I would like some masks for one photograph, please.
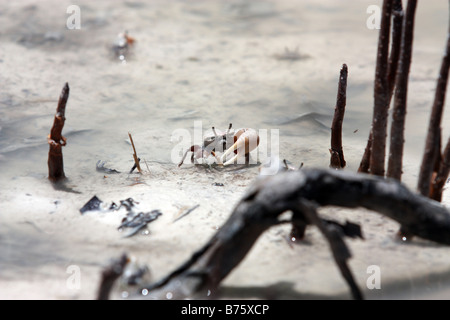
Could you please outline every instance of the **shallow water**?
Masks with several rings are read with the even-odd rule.
[[[81,3],[81,30],[67,30],[65,23],[69,16],[64,2],[45,1],[2,5],[4,27],[1,36],[2,91],[1,96],[0,145],[1,165],[7,168],[9,178],[24,171],[33,174],[45,173],[46,141],[59,94],[64,82],[68,81],[71,88],[64,132],[70,141],[65,149],[67,169],[80,164],[91,169],[97,159],[119,162],[129,150],[127,132],[133,132],[138,150],[145,159],[171,163],[171,151],[176,147],[182,149],[171,136],[177,128],[189,130],[193,136],[194,121],[200,121],[204,131],[212,126],[225,129],[231,122],[235,128],[279,129],[281,137],[308,136],[312,143],[327,139],[334,107],[339,70],[343,62],[349,65],[347,109],[344,125],[344,144],[364,146],[369,130],[372,108],[372,90],[377,31],[366,28],[366,3],[336,5],[330,2],[320,5],[307,2],[197,2],[185,3],[172,1],[169,6],[162,2],[122,2],[112,5],[102,1],[92,5]],[[416,155],[420,152],[439,63],[444,41],[446,17],[438,2],[431,2],[435,4],[418,8],[415,48],[412,67],[406,133],[406,150]],[[123,65],[112,53],[111,47],[117,34],[126,29],[136,42]],[[291,52],[299,51],[300,59],[280,59],[286,49]],[[282,157],[292,160],[292,151],[281,146]],[[313,117],[298,117],[311,112]],[[448,111],[443,123],[449,123]],[[444,126],[444,135],[449,132],[448,126]]]
[[[259,162],[263,162],[271,153],[296,165],[328,166],[330,125],[334,110],[339,70],[344,62],[348,65],[347,107],[343,127],[343,143],[349,170],[357,170],[370,128],[373,103],[373,81],[378,31],[366,28],[367,8],[373,1],[344,2],[326,1],[189,1],[113,1],[81,1],[81,30],[69,30],[66,26],[68,1],[42,1],[0,2],[2,26],[0,40],[0,192],[4,192],[22,178],[41,184],[47,174],[47,136],[51,127],[59,95],[65,82],[69,82],[70,92],[63,133],[69,140],[63,149],[65,172],[79,190],[94,190],[81,184],[94,179],[97,160],[107,161],[107,165],[126,173],[134,163],[127,133],[132,133],[138,155],[147,161],[152,172],[170,176],[186,147],[202,139],[195,129],[200,123],[203,132],[213,126],[224,129],[232,122],[234,128],[249,127],[267,134],[267,148],[259,148]],[[415,186],[438,71],[447,31],[447,6],[441,0],[418,4],[412,64],[409,87],[404,168],[404,181],[411,187]],[[126,30],[136,40],[122,62],[111,49],[118,33]],[[450,114],[448,102],[443,122],[443,138],[450,135]],[[197,179],[188,163],[180,175],[188,181]],[[249,169],[238,172],[250,181],[256,170]],[[189,139],[179,140],[180,132],[189,134]],[[35,194],[32,184],[23,192]]]

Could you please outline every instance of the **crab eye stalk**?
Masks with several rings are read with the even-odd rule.
[[[232,123],[230,123],[228,128],[226,132],[226,134],[228,134],[232,127]]]

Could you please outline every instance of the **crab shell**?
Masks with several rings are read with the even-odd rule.
[[[195,159],[205,158],[212,154],[215,157],[219,164],[224,165],[228,165],[234,163],[234,161],[240,157],[246,156],[259,145],[259,136],[256,130],[249,128],[242,128],[235,131],[229,128],[226,132],[216,129],[207,132],[204,136],[203,146],[194,145],[187,149],[181,161],[178,165],[180,167],[183,163],[188,152],[192,152],[191,161],[193,164]],[[231,153],[236,154],[230,159],[224,163],[227,156]],[[224,152],[219,158],[216,154],[216,152]]]
[[[232,146],[235,141],[234,137],[235,133],[235,129],[228,129],[227,131],[223,131],[219,129],[215,129],[216,134],[210,129],[204,134],[203,141],[203,146],[209,150],[214,151],[222,152]]]

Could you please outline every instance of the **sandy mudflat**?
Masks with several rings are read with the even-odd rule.
[[[185,260],[221,226],[255,175],[255,170],[248,170],[244,173],[206,172],[203,167],[176,171],[172,168],[162,166],[148,175],[141,177],[126,174],[86,177],[79,181],[71,179],[74,189],[82,190],[81,195],[54,190],[47,180],[26,177],[20,178],[2,196],[5,217],[1,225],[2,259],[1,298],[76,299],[95,299],[100,272],[110,259],[126,252],[139,262],[150,267],[154,279],[158,279]],[[309,228],[304,244],[292,245],[287,240],[290,229],[287,225],[271,229],[263,235],[243,262],[224,282],[224,295],[233,298],[349,298],[348,290],[332,260],[327,244],[317,230]],[[417,239],[412,244],[400,244],[394,237],[399,225],[386,218],[367,210],[347,210],[334,208],[323,210],[323,214],[343,222],[347,219],[362,224],[365,240],[346,240],[354,254],[350,264],[355,275],[364,289],[367,276],[367,266],[378,265],[382,271],[383,290],[365,292],[368,297],[385,298],[403,295],[410,298],[422,294],[421,286],[430,292],[446,283],[448,275],[448,248]],[[149,233],[141,233],[126,239],[117,228],[125,214],[125,210],[102,212],[91,211],[81,215],[78,210],[95,194],[108,205],[130,197],[139,202],[138,207],[144,211],[160,209],[163,215],[148,225]],[[79,267],[81,272],[81,287],[77,289],[69,286],[71,265]],[[201,205],[181,220],[173,222],[181,213],[197,204]],[[33,185],[33,191],[23,192],[26,185]],[[87,182],[90,187],[85,190],[81,187]],[[225,186],[215,186],[216,182]]]
[[[367,8],[371,1],[337,5],[335,1],[271,1],[246,2],[114,1],[81,2],[81,30],[67,30],[66,25],[68,1],[1,2],[2,28],[0,35],[0,204],[0,299],[95,299],[102,267],[125,252],[150,268],[153,281],[157,280],[178,266],[220,228],[248,187],[259,175],[259,166],[210,169],[187,164],[178,169],[172,155],[179,156],[185,149],[174,134],[178,128],[192,133],[196,121],[201,121],[204,131],[212,125],[224,129],[231,121],[235,128],[252,127],[267,133],[267,140],[278,129],[279,139],[258,151],[260,164],[276,149],[280,159],[287,159],[296,166],[328,168],[329,128],[334,110],[338,72],[343,62],[349,65],[348,99],[343,136],[348,171],[357,171],[370,127],[377,32],[366,28]],[[367,298],[450,298],[446,290],[450,282],[450,248],[417,239],[407,245],[394,239],[399,225],[371,211],[326,208],[321,213],[342,221],[348,219],[362,225],[365,240],[346,240],[354,254],[349,265]],[[275,299],[320,298],[350,298],[349,291],[332,259],[328,246],[315,228],[308,229],[304,243],[293,245],[288,242],[289,226],[278,226],[264,233],[247,257],[223,282],[222,297]],[[404,164],[404,182],[414,190],[423,147],[427,121],[444,43],[447,21],[447,7],[439,1],[427,1],[427,6],[419,4],[411,78]],[[71,88],[63,133],[68,137],[68,144],[63,150],[68,185],[74,192],[56,191],[47,179],[47,135],[51,126],[60,90],[67,80]],[[79,210],[94,194],[107,205],[132,197],[143,212],[159,209],[163,214],[148,226],[148,232],[127,238],[117,228],[127,211],[88,212],[81,216]],[[137,41],[124,65],[111,54],[110,47],[117,33],[127,29]],[[147,161],[150,172],[127,174],[133,163],[127,132],[132,132],[138,155]],[[381,290],[366,288],[367,267],[378,265],[381,271]],[[122,174],[98,173],[95,168],[99,159]],[[450,112],[445,112],[443,136],[449,135]],[[281,59],[286,49],[300,54],[299,59]],[[196,205],[200,206],[181,220],[173,222],[184,211]],[[72,286],[73,270],[79,270],[79,286]],[[117,288],[113,298],[121,298],[124,288]],[[450,203],[448,189],[443,202]]]

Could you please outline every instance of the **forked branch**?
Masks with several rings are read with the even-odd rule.
[[[169,296],[173,299],[210,297],[216,293],[220,283],[243,259],[261,234],[269,228],[280,223],[279,217],[281,213],[290,210],[294,212],[292,220],[293,224],[300,221],[305,224],[317,225],[329,242],[336,261],[355,298],[360,299],[362,295],[345,262],[350,256],[337,231],[323,226],[324,220],[320,220],[315,211],[315,206],[338,206],[350,208],[363,207],[380,213],[398,222],[404,230],[416,236],[450,246],[450,212],[440,203],[410,191],[403,185],[397,181],[366,175],[333,170],[303,169],[298,171],[289,171],[272,176],[260,178],[253,183],[235,208],[231,216],[213,237],[186,262],[160,281],[141,289],[140,294],[144,294],[145,298],[164,299]]]

